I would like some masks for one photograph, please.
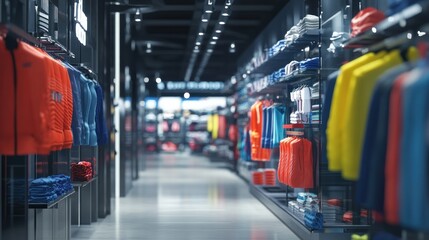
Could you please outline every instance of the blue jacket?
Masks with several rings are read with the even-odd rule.
[[[67,63],[64,63],[64,64],[68,71],[70,80],[71,82],[73,98],[73,110],[72,125],[73,141],[73,145],[77,146],[81,144],[81,139],[83,120],[82,111],[81,94],[80,77],[81,73]]]
[[[103,104],[104,100],[103,93],[101,86],[97,84],[96,83],[95,88],[97,95],[96,119],[96,125],[97,141],[98,145],[102,145],[106,144],[108,140],[108,136],[105,118]]]
[[[91,100],[89,116],[89,120],[88,120],[90,132],[89,145],[92,146],[97,146],[97,142],[96,125],[95,118],[96,114],[97,100],[97,94],[95,88],[95,84],[93,81],[89,80],[89,87],[91,95]]]
[[[89,86],[89,80],[82,74],[80,78],[81,90],[81,98],[83,121],[82,128],[81,141],[81,145],[89,145],[90,136],[89,119],[90,109],[92,96],[91,98],[91,92]]]

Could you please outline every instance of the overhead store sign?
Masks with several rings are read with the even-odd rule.
[[[74,11],[74,18],[76,23],[75,26],[76,36],[81,43],[85,46],[86,46],[87,32],[87,27],[88,25],[87,18],[83,10],[83,0],[78,0],[78,2],[75,2]]]
[[[225,84],[222,82],[165,82],[167,83],[162,82],[157,85],[158,89],[158,90],[165,91],[192,91],[196,92],[219,91],[224,90]]]

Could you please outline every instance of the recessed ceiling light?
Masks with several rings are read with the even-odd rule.
[[[145,83],[148,83],[149,82],[149,78],[147,77],[145,77],[144,80]]]
[[[216,36],[211,37],[215,40],[217,40],[219,38]]]
[[[146,49],[146,53],[152,53],[152,50],[150,49]]]
[[[228,9],[228,5],[225,5],[225,9]]]
[[[198,46],[195,46],[195,49],[198,49]]]
[[[220,21],[219,24],[221,25],[225,25],[225,22],[224,21]]]
[[[200,33],[197,35],[202,36],[205,34],[203,32],[198,32]]]
[[[215,45],[216,43],[216,41],[211,41],[210,44]]]
[[[208,0],[208,5],[213,5],[213,0]]]
[[[221,33],[221,30],[216,30],[216,33]]]
[[[208,22],[208,19],[203,18],[202,21],[203,22]]]
[[[199,46],[202,44],[200,42],[196,42],[196,45]]]
[[[193,53],[194,52],[195,53],[199,53],[199,50],[198,49],[194,49]]]
[[[231,43],[230,48],[234,49],[235,47],[235,43]]]
[[[134,22],[141,22],[142,21],[142,17],[139,9],[137,9],[134,20],[136,21]]]
[[[204,11],[206,12],[204,13],[212,13],[214,12],[210,9],[208,9]]]
[[[190,93],[189,92],[185,92],[184,94],[184,98],[187,99],[191,98],[190,97]]]
[[[229,0],[227,0],[226,3],[227,6],[231,5],[231,1]]]
[[[225,12],[226,13],[222,13],[222,16],[229,16],[229,14]]]
[[[157,77],[156,79],[156,83],[161,83],[161,81],[162,81],[160,77]]]
[[[213,51],[213,49],[208,49],[207,52],[212,53]]]

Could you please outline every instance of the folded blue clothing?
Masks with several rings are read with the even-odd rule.
[[[34,179],[31,183],[30,186],[43,185],[51,185],[55,183],[56,181],[55,179],[51,178],[36,178],[38,179]]]
[[[317,57],[313,58],[304,60],[299,63],[300,69],[307,68],[305,69],[310,69],[319,68],[319,57]]]
[[[43,193],[50,192],[54,192],[57,190],[54,188],[30,188],[29,191],[31,193]]]
[[[53,201],[57,199],[59,197],[55,194],[52,195],[48,196],[41,197],[31,196],[30,195],[29,202],[30,203],[48,203]]]
[[[33,189],[44,190],[49,191],[49,190],[54,188],[54,186],[52,185],[33,185],[29,187],[31,191],[31,189]]]
[[[323,214],[319,212],[306,209],[305,211],[304,222],[305,220],[305,225],[312,230],[318,230],[323,229],[323,222],[324,222],[323,218]]]
[[[34,192],[30,191],[30,195],[29,193],[30,198],[33,197],[46,197],[54,195],[59,195],[55,192],[57,191],[45,192]]]

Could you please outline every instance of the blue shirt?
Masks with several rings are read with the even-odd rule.
[[[97,100],[97,94],[95,88],[95,84],[93,81],[89,80],[89,87],[91,95],[91,102],[88,121],[90,132],[89,145],[92,146],[97,146],[97,142],[96,125],[95,118],[96,114]]]
[[[64,64],[68,71],[72,89],[73,101],[73,106],[72,125],[73,141],[73,145],[77,146],[81,144],[81,139],[83,120],[82,112],[81,95],[80,76],[80,72],[67,63],[64,63]]]
[[[81,141],[81,145],[89,145],[90,136],[89,117],[92,97],[91,96],[91,92],[89,86],[89,81],[82,73],[80,78],[81,90],[81,101],[83,121],[82,128]]]
[[[403,100],[402,104],[403,112],[403,119],[400,162],[400,202],[400,210],[399,208],[400,223],[405,227],[429,231],[429,222],[426,217],[429,216],[429,209],[427,205],[429,184],[428,173],[428,161],[426,131],[428,116],[427,116],[429,104],[429,71],[425,70],[420,76],[418,80],[410,84],[406,84],[403,90]]]

